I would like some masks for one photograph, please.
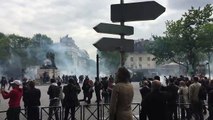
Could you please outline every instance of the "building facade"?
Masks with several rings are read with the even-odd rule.
[[[134,70],[149,69],[155,69],[156,67],[156,63],[154,59],[153,61],[154,56],[152,54],[144,53],[138,53],[134,52],[136,53],[131,53],[127,54],[127,58],[125,64],[125,66],[129,69]]]

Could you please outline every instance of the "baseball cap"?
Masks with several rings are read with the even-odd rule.
[[[11,84],[14,84],[19,86],[23,83],[19,80],[13,80],[15,81],[11,82]]]

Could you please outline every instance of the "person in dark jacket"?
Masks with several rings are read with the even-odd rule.
[[[151,92],[151,90],[148,86],[148,81],[145,80],[145,82],[144,80],[142,86],[141,84],[142,88],[140,90],[141,97],[142,97],[141,103],[142,105],[142,101],[145,100],[146,96]],[[144,114],[143,113],[143,107],[140,112],[140,115],[141,119],[146,119],[147,116]]]
[[[11,83],[10,83],[12,87],[12,89],[9,93],[2,89],[1,92],[4,99],[9,99],[9,110],[8,108],[6,115],[7,113],[7,120],[19,120],[20,111],[21,107],[20,108],[20,103],[22,96],[23,92],[22,88],[20,88],[18,87],[22,84],[20,80],[15,80]]]
[[[72,79],[69,79],[68,83],[69,81],[68,85],[64,86],[63,90],[64,96],[65,94],[63,101],[63,106],[65,109],[65,115],[64,120],[68,120],[69,112],[70,108],[71,110],[71,120],[75,120],[75,107],[79,105],[78,97],[78,93],[79,94],[81,90],[79,84],[77,83],[78,82]]]
[[[161,87],[161,84],[159,80],[155,80],[152,82],[152,86],[151,89],[152,89],[151,93],[146,96],[146,97],[142,102],[143,114],[146,114],[147,115],[149,120],[168,120],[167,117],[167,104],[166,106],[167,101],[167,97],[165,93],[160,91]],[[146,118],[144,117],[139,120],[146,120]]]
[[[49,110],[49,116],[48,120],[51,120],[52,119],[53,111],[54,111],[55,116],[56,120],[59,120],[58,111],[57,106],[59,106],[60,100],[59,98],[60,94],[60,88],[57,84],[55,79],[52,79],[50,80],[51,84],[48,89],[47,93],[49,96],[50,103],[49,106],[50,107]]]
[[[209,115],[208,120],[213,120],[213,80],[211,80],[209,84],[209,86],[207,90],[208,94],[208,105]]]
[[[10,84],[15,80],[13,79],[15,78],[11,77],[8,82],[9,82],[9,86],[8,89],[9,91],[12,85]]]
[[[39,120],[39,111],[40,101],[41,93],[39,89],[35,88],[35,84],[34,81],[29,81],[28,86],[29,86],[27,91],[26,92],[26,99],[27,115],[27,120]]]
[[[167,102],[168,106],[168,114],[169,120],[177,120],[177,103],[176,105],[178,98],[178,91],[179,87],[176,85],[175,84],[175,78],[170,78],[169,80],[169,84],[166,88],[166,89],[168,96],[168,102],[167,100],[168,104]]]
[[[90,77],[86,76],[83,82],[82,88],[83,92],[83,100],[80,101],[84,101],[87,102],[88,100],[86,99],[89,99],[89,91],[90,87],[89,82],[89,78]]]
[[[96,77],[95,79],[95,83],[94,84],[96,97],[96,102],[100,102],[101,100],[101,95],[100,95],[102,87],[102,83],[100,82],[99,78]]]
[[[25,114],[26,114],[27,105],[26,100],[27,102],[26,93],[28,90],[29,89],[27,81],[24,81],[24,79],[22,85],[23,91],[23,95],[22,99],[24,104]]]
[[[1,89],[5,89],[5,87],[7,83],[6,77],[2,76],[1,83],[0,81],[1,87]]]

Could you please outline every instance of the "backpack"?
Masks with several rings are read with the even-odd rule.
[[[51,85],[50,88],[50,93],[53,98],[55,97],[59,97],[60,95],[60,87],[59,86]]]

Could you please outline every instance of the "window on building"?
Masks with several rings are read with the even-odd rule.
[[[142,65],[140,64],[139,63],[139,68],[142,69]]]
[[[132,56],[130,59],[132,62],[134,60]]]
[[[150,61],[150,57],[147,57],[147,60]]]
[[[139,61],[142,61],[142,57],[139,57]]]
[[[131,66],[132,70],[134,67],[132,64]]]

